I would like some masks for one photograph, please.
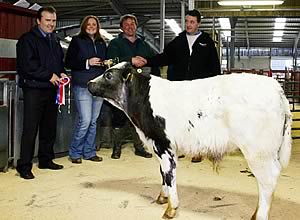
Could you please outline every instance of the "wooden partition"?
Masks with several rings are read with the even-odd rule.
[[[0,62],[0,72],[7,71],[16,71],[16,47],[17,39],[24,33],[30,30],[35,23],[36,11],[31,10],[22,8],[11,4],[5,3],[0,2]]]

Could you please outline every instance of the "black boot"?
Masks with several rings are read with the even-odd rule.
[[[113,159],[119,159],[121,155],[121,145],[114,145],[113,150],[111,157]]]
[[[152,154],[146,151],[143,146],[138,146],[140,147],[135,147],[135,155],[140,156],[146,158],[151,158],[152,156]]]
[[[113,135],[113,151],[111,157],[113,159],[119,159],[121,155],[121,128],[114,128],[112,133]]]

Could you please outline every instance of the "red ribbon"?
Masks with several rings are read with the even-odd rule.
[[[60,105],[59,106],[59,110],[60,112],[60,107],[61,105],[65,105],[65,86],[69,84],[70,82],[70,78],[66,77],[65,77],[61,79],[58,87],[56,99],[56,104]]]

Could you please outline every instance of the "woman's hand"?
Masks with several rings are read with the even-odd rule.
[[[101,64],[101,59],[96,57],[92,57],[94,58],[90,58],[88,61],[89,66],[100,66]]]

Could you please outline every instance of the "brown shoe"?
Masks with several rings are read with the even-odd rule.
[[[202,161],[203,159],[204,158],[200,155],[196,156],[192,157],[192,158],[191,162],[194,163],[198,163]]]
[[[72,159],[74,158],[69,158],[69,160],[73,163],[77,164],[81,164],[82,163],[82,159],[80,158]]]
[[[103,158],[96,155],[88,159],[86,159],[94,162],[100,162],[104,159]]]

